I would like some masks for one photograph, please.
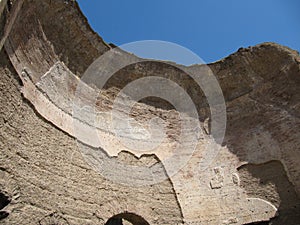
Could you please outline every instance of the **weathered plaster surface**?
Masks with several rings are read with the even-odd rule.
[[[139,215],[150,224],[244,224],[260,221],[267,221],[279,214],[273,222],[277,224],[292,224],[299,219],[300,169],[299,147],[300,137],[300,90],[300,55],[285,47],[270,43],[247,48],[209,66],[217,78],[224,94],[227,110],[227,127],[225,139],[222,147],[215,142],[209,131],[209,109],[204,95],[196,84],[183,72],[169,65],[159,62],[147,62],[122,69],[110,79],[105,91],[99,91],[96,85],[82,84],[80,96],[76,91],[81,75],[95,59],[112,48],[92,31],[74,1],[47,0],[43,1],[25,0],[21,8],[20,1],[13,1],[11,11],[6,7],[2,16],[17,15],[13,25],[6,23],[10,31],[1,54],[1,126],[0,191],[10,198],[10,203],[2,209],[7,213],[3,220],[4,224],[104,224],[113,216],[124,213],[131,213]],[[178,126],[181,122],[176,111],[168,107],[162,102],[145,101],[135,104],[131,117],[137,121],[132,127],[142,130],[144,122],[158,115],[168,126],[166,137],[158,148],[142,154],[125,147],[113,133],[110,111],[117,92],[127,83],[150,74],[158,73],[180,84],[196,103],[201,126],[206,129],[197,139],[195,151],[178,173],[172,174],[172,167],[163,161],[174,153],[178,140]],[[149,168],[150,175],[133,178],[130,170],[123,172],[121,177],[110,164],[102,164],[113,157],[116,162]],[[142,184],[153,178],[150,174],[158,171],[166,178],[163,182],[146,186],[136,186],[124,185],[114,182],[118,180]],[[74,102],[79,97],[85,108],[74,117]],[[185,69],[204,75],[208,71],[198,64]],[[105,168],[111,180],[97,172],[97,164]],[[143,145],[143,135],[136,134],[133,139]],[[134,215],[126,214],[129,219],[138,220]],[[268,173],[260,172],[256,167],[264,168]],[[290,210],[294,210],[292,219],[288,219]],[[186,146],[190,143],[188,138],[182,140]],[[287,196],[293,200],[288,203],[283,199]],[[279,181],[272,172],[281,174]],[[262,184],[259,180],[268,180],[268,185]],[[184,149],[178,155],[183,157]]]

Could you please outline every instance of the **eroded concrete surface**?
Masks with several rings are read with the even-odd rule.
[[[248,224],[256,222],[278,224],[299,224],[300,164],[299,150],[300,142],[300,104],[300,58],[298,52],[272,43],[267,43],[243,49],[224,59],[209,65],[210,71],[201,64],[185,68],[204,77],[212,71],[217,77],[226,101],[227,123],[225,139],[222,145],[216,143],[211,135],[208,120],[210,113],[205,97],[198,85],[178,67],[160,62],[142,62],[126,67],[114,74],[102,91],[97,89],[97,79],[91,83],[83,83],[79,80],[93,61],[111,49],[90,27],[74,1],[50,0],[18,0],[7,3],[2,0],[3,12],[1,16],[2,35],[1,40],[5,44],[1,51],[1,99],[0,138],[1,142],[0,175],[0,218],[2,224],[114,224],[129,223],[137,225],[148,224]],[[116,95],[128,82],[153,74],[173,80],[185,89],[195,103],[200,118],[190,118],[187,113],[184,118],[192,121],[197,120],[205,131],[195,138],[192,131],[184,138],[179,140],[179,127],[182,121],[175,110],[163,101],[151,98],[135,104],[131,112],[131,118],[138,122],[133,128],[144,129],[139,126],[155,116],[159,117],[167,126],[165,138],[157,149],[150,150],[142,154],[123,145],[114,134],[110,114]],[[188,148],[191,138],[197,142],[192,156],[178,172],[173,174],[165,159],[173,154],[179,141]],[[132,166],[120,176],[114,165],[124,164]],[[133,178],[131,168],[149,168],[149,176],[142,171]],[[74,117],[74,101],[87,106]],[[155,173],[160,173],[164,181],[158,183],[152,182]],[[143,134],[138,133],[132,138],[144,144]],[[135,61],[136,57],[120,51],[126,59]],[[105,175],[98,172],[97,164],[105,168]],[[209,159],[207,152],[216,150],[217,154]],[[183,149],[176,153],[180,157],[185,157]],[[108,159],[114,159],[115,164],[106,164]],[[114,182],[119,180],[127,181],[127,185]],[[129,184],[142,184],[146,182],[152,183],[146,186]],[[121,104],[127,104],[125,96]],[[159,136],[152,139],[155,144]],[[78,94],[79,83],[82,88]]]

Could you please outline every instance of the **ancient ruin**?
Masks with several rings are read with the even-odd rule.
[[[292,225],[300,224],[300,57],[298,52],[273,43],[265,43],[251,47],[239,49],[236,53],[209,65],[195,65],[188,67],[169,62],[144,60],[106,43],[90,27],[74,0],[0,0],[1,26],[0,59],[0,112],[0,224],[27,224],[53,225],[59,224],[144,225],[207,224],[211,225],[248,224],[269,224]],[[131,101],[124,95],[117,95],[127,84],[154,74],[158,80],[166,78],[175,82],[189,95],[196,107],[197,118],[187,110],[180,111],[162,99],[150,97],[137,102]],[[84,77],[93,62],[108,52],[113,65],[129,65],[115,71],[102,88],[98,80]],[[204,91],[188,73],[198,76],[204,82],[214,74],[220,86],[220,91],[216,86]],[[126,113],[133,121],[131,128],[137,131],[133,136],[120,126]],[[153,132],[149,142],[142,131],[149,120],[153,122]],[[140,147],[160,143],[158,148],[142,152],[133,149],[137,142]],[[166,133],[162,141],[160,130],[154,117],[166,126]],[[130,140],[127,146],[123,145],[116,133]],[[224,96],[224,101],[209,101],[220,95]],[[110,68],[109,60],[99,66],[105,68]],[[185,129],[180,129],[185,122],[190,125]],[[111,110],[115,110],[115,119],[110,115]],[[127,105],[131,105],[130,112],[125,111]],[[114,108],[116,98],[120,107]],[[196,135],[197,129],[203,131]]]

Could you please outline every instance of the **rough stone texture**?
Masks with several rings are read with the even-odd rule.
[[[292,224],[299,219],[300,209],[300,201],[297,195],[293,186],[286,175],[285,171],[282,165],[279,161],[271,161],[264,164],[255,165],[249,164],[242,166],[238,169],[240,176],[241,182],[241,186],[246,190],[248,195],[255,196],[268,201],[275,205],[278,209],[279,216],[273,220],[272,224]],[[282,218],[281,215],[285,215]]]
[[[105,179],[87,165],[78,149],[75,140],[46,121],[34,111],[33,106],[20,95],[20,81],[15,71],[7,58],[6,54],[2,50],[1,55],[1,83],[1,95],[0,100],[1,104],[0,141],[1,154],[0,159],[1,164],[0,177],[0,191],[11,198],[11,202],[2,210],[9,213],[8,217],[0,222],[4,224],[53,224],[52,221],[59,221],[59,224],[104,224],[110,217],[127,211],[139,213],[151,224],[182,224],[181,212],[173,188],[172,183],[168,180],[158,185],[137,188],[115,184]],[[127,162],[135,161],[134,157],[127,155]]]
[[[5,31],[1,38],[5,45],[0,54],[0,113],[0,223],[7,224],[131,224],[137,225],[151,224],[279,224],[292,225],[299,223],[300,167],[299,147],[300,137],[300,58],[297,52],[277,44],[267,43],[243,49],[228,57],[209,66],[218,79],[226,100],[227,114],[227,126],[225,140],[221,147],[210,134],[210,113],[205,96],[196,83],[180,68],[195,72],[204,78],[210,72],[203,64],[187,67],[161,62],[143,62],[123,68],[111,78],[94,103],[93,96],[99,93],[97,79],[84,85],[80,97],[81,103],[90,106],[95,103],[100,114],[96,119],[97,123],[82,119],[81,115],[91,115],[89,110],[80,112],[77,119],[72,117],[72,107],[79,79],[94,60],[112,48],[93,32],[74,1],[52,0],[14,0],[10,6],[6,6],[1,16],[1,25]],[[111,120],[108,113],[119,90],[132,81],[153,74],[173,80],[184,88],[197,106],[199,118],[189,118],[187,113],[185,119],[200,120],[205,131],[197,140],[197,145],[192,157],[178,173],[168,176],[171,172],[164,159],[173,153],[178,140],[178,128],[182,122],[170,104],[156,98],[147,98],[135,104],[130,116],[141,124],[156,116],[160,117],[167,125],[167,137],[158,150],[142,155],[121,145],[111,131]],[[114,163],[150,168],[155,172],[160,172],[166,178],[164,182],[148,186],[131,186],[114,183],[114,179],[140,183],[151,180],[152,176],[133,177],[130,170],[121,175],[116,173],[116,167],[103,163],[113,156]],[[105,141],[99,143],[89,132],[76,143],[74,123],[78,123],[88,131],[97,128],[99,136]],[[98,173],[93,166],[99,164],[106,168],[112,180],[108,180]],[[207,155],[207,151],[219,149],[220,153],[211,159]],[[126,60],[137,60],[134,56],[120,50],[119,54],[127,56]],[[192,131],[182,142],[188,147]],[[143,135],[134,137],[143,143]],[[201,163],[207,160],[205,170]],[[87,164],[90,159],[95,165]],[[128,103],[124,97],[122,104]]]

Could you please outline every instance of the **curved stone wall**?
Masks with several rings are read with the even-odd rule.
[[[135,63],[118,71],[108,82],[105,90],[98,90],[97,81],[90,83],[80,82],[80,78],[93,61],[111,49],[89,26],[75,1],[51,0],[14,0],[9,7],[4,0],[0,2],[5,6],[1,18],[4,32],[1,39],[5,46],[1,51],[1,124],[0,192],[11,200],[0,210],[0,220],[5,224],[117,224],[129,222],[135,224],[244,224],[272,220],[273,224],[292,224],[299,221],[300,168],[299,157],[300,125],[299,121],[300,109],[300,58],[297,52],[272,43],[266,43],[245,49],[208,66],[216,76],[224,94],[227,110],[227,123],[225,139],[221,146],[214,141],[209,129],[210,110],[203,92],[184,71],[190,71],[205,77],[210,73],[203,64],[187,67],[156,61]],[[164,159],[174,152],[178,143],[178,128],[181,122],[176,111],[159,99],[145,99],[132,109],[132,118],[142,124],[157,115],[167,125],[167,136],[158,149],[141,154],[123,146],[114,135],[109,116],[116,95],[126,84],[152,74],[169,78],[181,86],[191,97],[197,107],[199,118],[191,118],[185,113],[185,119],[200,121],[205,131],[197,139],[197,144],[192,156],[178,173],[172,175]],[[158,171],[165,177],[164,181],[146,186],[126,185],[113,182],[121,179],[129,183],[142,184],[153,179],[151,175],[134,177],[131,170],[124,170],[121,178],[116,168],[104,163],[111,158],[117,164],[127,164],[132,168],[145,167],[154,173]],[[94,122],[87,120],[94,111],[85,110],[73,117],[74,102],[78,97],[81,104],[99,112]],[[219,153],[208,164],[204,171],[199,167],[208,151],[220,149]],[[116,49],[123,56],[134,63],[137,57]],[[100,174],[95,165],[101,165],[107,174]],[[95,129],[100,138],[101,142],[91,134]],[[127,105],[125,96],[120,104]],[[184,144],[189,145],[189,138],[183,140]],[[142,143],[144,138],[133,137]],[[82,132],[79,139],[75,132]],[[293,199],[287,203],[286,196]],[[82,88],[78,95],[78,85]]]

